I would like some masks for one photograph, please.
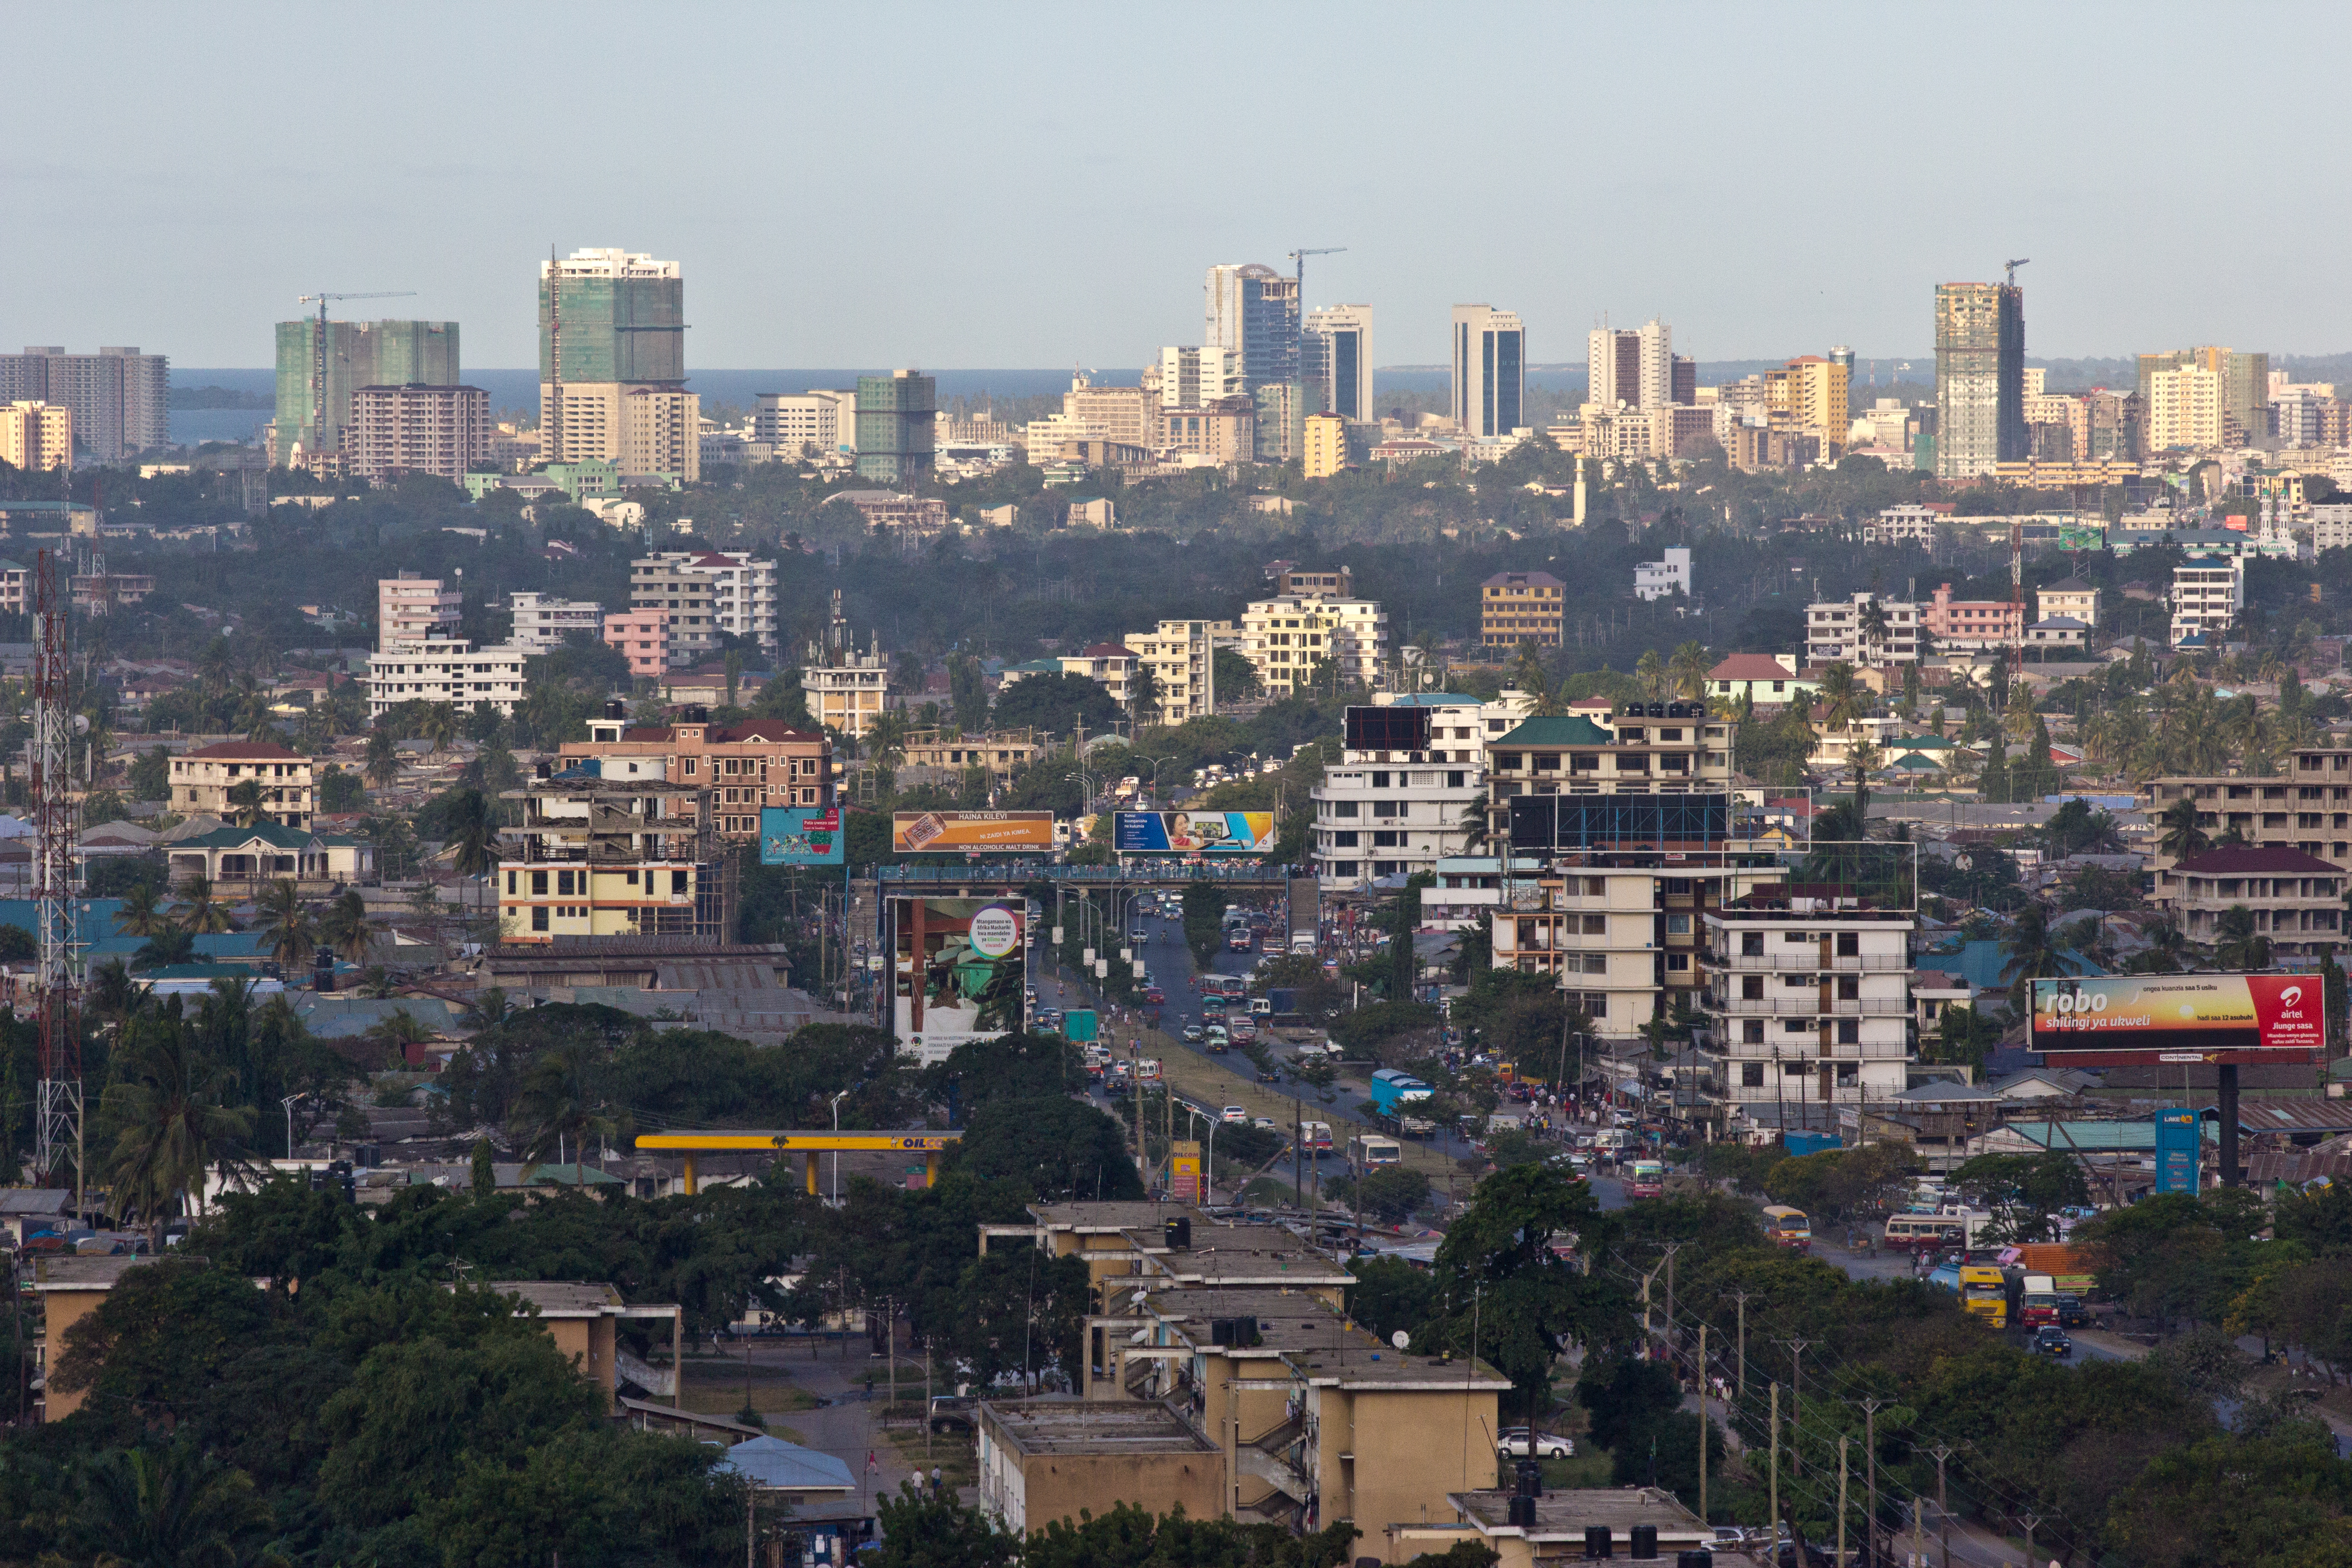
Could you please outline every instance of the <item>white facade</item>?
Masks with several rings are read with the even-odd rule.
[[[1484,798],[1483,775],[1476,765],[1396,765],[1374,761],[1375,753],[1347,752],[1311,793],[1316,815],[1313,847],[1318,877],[1325,888],[1340,891],[1361,887],[1373,878],[1434,871],[1440,860],[1464,855]]]
[[[2309,510],[2313,528],[2312,546],[2315,552],[2352,546],[2352,504],[2331,502],[2313,506]]]
[[[1162,409],[1196,408],[1223,398],[1247,395],[1241,350],[1236,346],[1165,346],[1160,353],[1159,404]]]
[[[1726,1059],[1725,1092],[1733,1106],[1852,1102],[1889,1098],[1906,1088],[1909,942],[1915,918],[1907,912],[1863,909],[1859,900],[1792,898],[1755,908],[1727,908],[1705,914],[1709,985],[1707,1006],[1722,1019],[1718,1048]]]
[[[1588,337],[1588,404],[1608,409],[1621,403],[1633,409],[1650,409],[1673,403],[1673,350],[1671,327],[1654,318],[1637,330],[1602,328],[1592,331]]]
[[[566,600],[533,592],[516,592],[509,596],[513,623],[510,642],[536,652],[546,652],[563,646],[566,632],[583,630],[593,639],[601,639],[604,612],[598,603]]]
[[[2152,454],[2177,448],[2218,448],[2222,443],[2223,377],[2218,371],[2187,366],[2150,374],[2147,449]]]
[[[2071,578],[2037,590],[2037,609],[2042,619],[2070,618],[2088,628],[2096,626],[2098,620],[2100,592],[2096,587],[2077,578]]]
[[[717,631],[753,642],[762,652],[772,653],[777,646],[777,566],[774,561],[754,559],[749,552],[664,552],[632,561],[632,609],[662,610],[669,616],[671,663],[689,663],[718,649]]]
[[[1158,721],[1171,726],[1213,714],[1216,701],[1213,671],[1213,650],[1218,642],[1234,635],[1230,622],[1164,620],[1150,630],[1128,633],[1119,641],[1135,655],[1139,665],[1151,668],[1158,695]]]
[[[405,572],[397,579],[378,580],[377,648],[386,648],[397,643],[453,637],[459,628],[463,592],[454,584],[445,590],[440,579],[425,579]]]
[[[1249,603],[1242,621],[1240,652],[1252,663],[1268,697],[1286,697],[1307,688],[1315,662],[1327,658],[1336,662],[1341,682],[1373,687],[1380,685],[1387,649],[1388,616],[1376,601],[1287,595]]]
[[[1860,593],[1849,601],[1817,602],[1807,606],[1807,662],[1822,665],[1842,660],[1853,664],[1915,663],[1919,659],[1918,637],[1922,622],[1918,605]],[[1885,617],[1886,630],[1884,637],[1866,637],[1863,629],[1864,608],[1874,601]]]
[[[478,647],[465,639],[436,639],[396,642],[370,656],[367,681],[372,718],[406,702],[446,703],[464,714],[488,708],[509,716],[525,691],[524,662],[537,651],[511,643]]]
[[[855,391],[814,390],[800,394],[760,394],[753,421],[754,439],[773,446],[782,455],[796,458],[802,455],[847,454],[855,451]]]
[[[2176,647],[2193,635],[2203,632],[2209,647],[2220,646],[2244,603],[2244,562],[2242,554],[2226,557],[2199,555],[2174,569],[2170,640]]]
[[[1910,505],[1883,509],[1875,520],[1864,522],[1864,544],[1912,542],[1932,545],[1936,541],[1939,526],[1949,520],[1949,515],[1923,505]],[[1898,426],[1897,445],[1900,439]]]
[[[854,647],[844,653],[821,657],[813,647],[800,678],[808,711],[819,724],[852,737],[863,736],[880,718],[887,700],[887,661],[878,647],[878,637],[867,654],[857,653]]]
[[[1693,596],[1691,551],[1685,547],[1669,547],[1664,551],[1662,561],[1638,563],[1635,567],[1634,588],[1637,597],[1646,602],[1678,595],[1685,599]]]

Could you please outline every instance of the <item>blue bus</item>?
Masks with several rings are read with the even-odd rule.
[[[1402,1070],[1382,1068],[1372,1073],[1370,1087],[1370,1097],[1376,1108],[1384,1115],[1396,1116],[1402,1104],[1430,1099],[1433,1091],[1426,1082]]]

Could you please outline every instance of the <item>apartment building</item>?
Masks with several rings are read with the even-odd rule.
[[[400,641],[371,654],[366,678],[372,720],[405,702],[446,703],[463,714],[488,709],[509,716],[526,690],[525,664],[532,651],[511,643],[479,647],[463,638]]]
[[[2078,577],[2071,577],[2036,590],[2036,605],[2040,618],[2044,621],[2059,618],[2073,619],[2087,628],[2097,626],[2100,605],[2100,589]]]
[[[1164,620],[1150,630],[1127,633],[1119,644],[1135,657],[1138,665],[1151,668],[1158,695],[1158,722],[1173,726],[1193,718],[1213,715],[1216,708],[1213,656],[1216,646],[1235,642],[1241,635],[1232,622]]]
[[[777,645],[776,562],[754,559],[749,552],[663,552],[632,561],[631,608],[637,611],[660,611],[668,617],[668,658],[673,666],[693,666],[718,655],[720,632],[728,633],[772,655]]]
[[[604,615],[601,629],[602,640],[627,659],[632,679],[659,679],[668,668],[668,612],[646,610]]]
[[[524,591],[509,595],[512,620],[511,642],[540,654],[562,647],[569,633],[579,630],[593,638],[601,637],[606,619],[601,605],[593,602],[564,600],[551,595]]]
[[[1725,1093],[1734,1110],[1888,1099],[1906,1089],[1908,1059],[1910,941],[1916,912],[1879,907],[1852,888],[1782,882],[1751,889],[1742,898],[1704,915],[1708,1008],[1721,1019],[1715,1052],[1723,1058]]]
[[[396,579],[378,579],[377,634],[376,647],[382,651],[400,643],[456,637],[459,631],[463,603],[462,591],[455,583],[445,588],[442,580],[424,578],[413,572],[402,572]]]
[[[806,705],[816,723],[852,737],[861,737],[879,720],[886,704],[888,672],[887,660],[879,649],[877,637],[867,651],[862,654],[852,646],[836,652],[825,652],[811,646],[800,679]]]
[[[1511,799],[1523,795],[1716,795],[1731,788],[1735,724],[1709,717],[1703,703],[1626,703],[1614,713],[1580,712],[1565,716],[1528,718],[1488,744],[1489,804],[1497,839],[1508,831]]]
[[[2346,868],[2287,845],[2233,845],[2218,847],[2158,871],[2153,902],[2168,913],[2189,940],[2210,948],[2222,939],[2221,921],[2231,910],[2242,907],[2252,915],[2254,933],[2271,940],[2274,958],[2313,958],[2337,948],[2344,933]]]
[[[1939,528],[1952,521],[1952,510],[1949,503],[1899,506],[1883,509],[1874,519],[1864,521],[1864,541],[1865,544],[1911,542],[1932,546],[1937,541]]]
[[[67,406],[26,399],[0,407],[0,460],[23,472],[72,468],[74,458],[75,436],[71,412]]]
[[[583,758],[502,797],[521,804],[521,825],[499,828],[501,858],[495,873],[502,943],[549,945],[558,937],[725,936],[731,923],[717,837],[709,831],[710,786],[671,782],[663,757]]]
[[[1317,413],[1307,416],[1303,422],[1302,477],[1309,479],[1330,479],[1348,466],[1347,421],[1335,414]]]
[[[2186,796],[2197,802],[2199,826],[2212,837],[2234,828],[2248,844],[2257,847],[2289,847],[2342,867],[2352,867],[2352,749],[2300,748],[2286,754],[2278,776],[2179,776],[2153,779],[2138,787],[2139,806],[2154,816]],[[2150,865],[2161,897],[2175,862],[2158,845],[2152,852]]]
[[[715,836],[729,843],[748,843],[758,839],[761,809],[770,806],[824,810],[835,805],[832,742],[822,733],[799,731],[778,720],[751,720],[731,724],[714,724],[701,707],[688,704],[671,725],[629,726],[620,702],[608,703],[604,717],[589,721],[590,740],[564,743],[560,752],[566,766],[574,759],[598,759],[608,774],[615,762],[658,762],[664,779],[703,792],[702,797],[679,797],[674,810],[684,820],[708,810]]]
[[[1312,841],[1318,877],[1325,888],[1337,891],[1354,889],[1380,878],[1435,871],[1438,861],[1465,855],[1479,834],[1484,792],[1482,765],[1470,737],[1464,700],[1436,694],[1441,700],[1425,702],[1406,697],[1385,705],[1346,709],[1343,756],[1310,792],[1316,820]]]
[[[1174,459],[1192,458],[1217,466],[1253,460],[1255,452],[1257,409],[1254,401],[1245,395],[1213,400],[1197,406],[1163,408],[1159,419],[1162,449]]]
[[[70,411],[74,439],[91,460],[107,463],[170,445],[168,360],[164,355],[141,353],[136,347],[102,347],[94,354],[70,354],[61,346],[27,346],[21,354],[0,354],[0,405],[21,400],[40,402]]]
[[[171,808],[184,816],[209,815],[229,819],[238,811],[229,799],[229,791],[247,782],[259,785],[261,808],[271,821],[290,828],[308,830],[317,808],[313,762],[307,757],[274,744],[239,741],[224,742],[191,751],[171,759],[169,781]]]
[[[1830,358],[1808,355],[1790,360],[1783,367],[1765,373],[1764,383],[1768,413],[1785,419],[1791,427],[1819,440],[1822,458],[1833,458],[1843,450],[1852,425],[1849,391],[1851,366]]]
[[[2195,637],[2206,647],[2220,647],[2244,605],[2244,559],[2242,554],[2219,555],[2196,554],[2174,569],[2171,594],[2170,641],[2178,648]]]
[[[1381,684],[1387,650],[1389,618],[1377,601],[1302,593],[1248,603],[1241,623],[1240,652],[1253,666],[1267,696],[1278,699],[1307,689],[1317,662],[1329,658],[1340,682],[1371,688]]]
[[[373,483],[385,483],[409,473],[425,474],[461,485],[467,471],[485,460],[492,426],[488,393],[479,388],[463,385],[367,385],[353,390],[343,434],[344,471]]]
[[[856,394],[854,390],[814,390],[799,394],[758,393],[753,422],[754,438],[792,458],[854,455],[856,432]]]
[[[1949,583],[1939,585],[1930,602],[1921,608],[1920,623],[1942,647],[1958,651],[2011,647],[2022,641],[2024,634],[2024,607],[2006,600],[1960,600],[1953,598]]]
[[[1546,573],[1505,573],[1487,577],[1481,584],[1481,645],[1487,648],[1509,650],[1525,642],[1549,648],[1561,646],[1564,626],[1564,583]]]
[[[1662,599],[1679,599],[1687,602],[1693,595],[1692,553],[1687,547],[1670,547],[1663,551],[1660,561],[1637,563],[1634,569],[1634,595],[1642,602],[1650,603]]]

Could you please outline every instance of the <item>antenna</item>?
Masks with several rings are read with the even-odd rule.
[[[88,1187],[84,1145],[82,1057],[73,989],[72,963],[77,943],[72,853],[75,827],[67,709],[68,668],[66,643],[67,618],[55,552],[44,549],[37,554],[33,583],[35,648],[30,793],[35,829],[33,873],[37,931],[38,1067],[36,1167],[52,1177],[69,1160],[75,1168],[76,1214],[82,1214]]]
[[[2018,268],[2029,264],[2031,258],[2016,258],[2006,261],[2005,266],[2007,276],[2007,286],[2012,289],[2016,287],[2015,272]]]

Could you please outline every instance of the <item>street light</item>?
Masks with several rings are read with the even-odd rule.
[[[832,1205],[837,1208],[839,1205],[839,1151],[836,1147],[832,1152]],[[831,1095],[830,1102],[832,1112],[834,1131],[837,1134],[840,1129],[838,1109],[840,1100],[852,1091],[845,1089]]]
[[[292,1116],[292,1110],[295,1104],[308,1097],[304,1092],[284,1097],[281,1102],[286,1116],[287,1132],[286,1155],[290,1163],[295,1148]]]

